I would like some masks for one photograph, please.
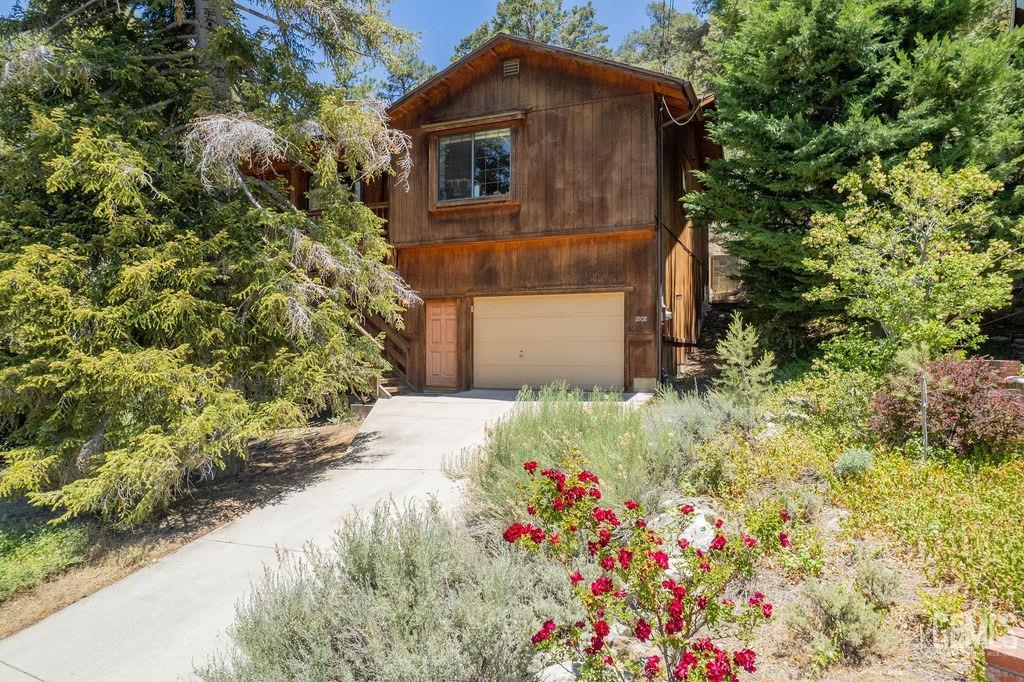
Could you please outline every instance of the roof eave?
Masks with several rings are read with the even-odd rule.
[[[456,71],[502,42],[521,45],[537,51],[553,53],[572,59],[634,74],[638,77],[668,85],[681,91],[690,106],[694,107],[699,106],[699,101],[690,82],[670,75],[631,65],[544,43],[499,32],[466,55],[425,81],[390,105],[387,112],[392,115],[435,86],[440,84]]]

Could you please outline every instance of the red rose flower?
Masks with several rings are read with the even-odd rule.
[[[760,592],[755,592],[748,600],[748,604],[751,606],[757,606],[762,604],[765,600],[765,595]]]
[[[668,569],[669,565],[669,560],[668,556],[664,551],[657,551],[648,553],[649,558],[660,568],[663,570]]]
[[[756,538],[742,534],[741,533],[741,537],[744,545],[748,548],[752,548],[756,546],[757,542]]]
[[[629,510],[633,510],[637,509],[639,505],[636,501],[632,500],[627,500],[623,505]]]
[[[713,539],[709,547],[712,550],[720,550],[725,548],[727,543],[726,537],[718,533]]]
[[[524,462],[523,467],[526,471],[532,475],[536,470],[538,465],[537,461],[530,461]]]
[[[722,527],[724,523],[723,519],[719,518],[718,520],[717,518],[714,524],[717,530],[718,529],[722,528]]]
[[[569,576],[570,580],[573,585],[577,585],[584,580],[583,576],[579,571],[575,571]]]
[[[762,613],[765,618],[771,618],[773,609],[772,604],[768,603],[762,604]]]
[[[791,515],[787,508],[783,508],[780,512],[780,516],[783,522],[789,522],[791,519]]]
[[[684,538],[677,541],[677,545],[683,550],[687,549],[690,545],[690,541]]]
[[[513,543],[527,533],[526,527],[519,523],[513,523],[503,532],[503,538],[506,542]]]
[[[754,673],[756,670],[755,663],[756,653],[748,648],[745,649],[734,652],[733,659],[735,663],[749,673]]]
[[[646,678],[653,679],[660,673],[660,658],[656,655],[651,655],[646,661],[644,667],[644,674]]]
[[[691,669],[698,664],[698,660],[693,652],[687,649],[682,656],[678,664],[673,672],[675,677],[678,679],[686,679]]]
[[[532,642],[536,645],[550,637],[552,633],[556,630],[556,626],[553,620],[548,620],[543,625],[540,630],[531,637]]]
[[[591,583],[591,591],[594,596],[598,596],[610,592],[613,586],[610,578],[606,576],[601,576]]]
[[[604,557],[600,560],[599,564],[601,568],[607,571],[614,569],[615,565],[615,558],[609,555]]]
[[[594,624],[594,630],[597,635],[603,639],[610,634],[610,627],[606,620],[597,620]]]
[[[563,511],[565,507],[564,500],[560,497],[555,497],[552,501],[552,508],[556,511]]]
[[[627,569],[629,567],[633,554],[631,551],[625,548],[621,548],[618,553],[618,559],[620,564],[623,569]]]
[[[680,512],[688,515],[694,511],[694,505],[690,504],[685,504],[679,507]]]
[[[642,642],[648,640],[652,633],[652,629],[651,625],[641,618],[637,622],[634,628],[634,633],[637,639]]]
[[[532,528],[529,534],[532,541],[538,544],[544,541],[546,537],[546,533],[540,528]]]
[[[788,534],[783,532],[779,534],[779,539],[781,547],[786,548],[790,546],[790,540]]]

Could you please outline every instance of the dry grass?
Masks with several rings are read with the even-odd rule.
[[[255,448],[250,463],[241,473],[202,486],[174,504],[165,517],[158,521],[131,531],[120,532],[104,529],[94,531],[87,560],[32,588],[17,592],[0,604],[0,638],[8,636],[89,595],[172,552],[198,537],[255,508],[267,505],[286,494],[315,482],[326,468],[345,456],[346,449],[358,429],[358,423],[349,422],[338,425],[329,424],[285,431]]]

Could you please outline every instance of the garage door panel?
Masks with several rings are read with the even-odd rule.
[[[560,380],[586,388],[596,386],[622,388],[624,375],[624,295],[620,293],[545,295],[476,298],[474,302],[474,386],[495,388],[517,388],[525,384],[536,386]]]

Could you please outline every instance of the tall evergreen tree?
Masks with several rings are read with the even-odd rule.
[[[591,1],[565,9],[563,0],[499,0],[494,16],[461,40],[456,46],[452,62],[464,56],[499,32],[505,32],[513,35],[602,57],[612,56],[608,41],[607,28],[596,21],[596,12]]]
[[[398,311],[415,296],[384,262],[387,249],[378,218],[356,201],[343,177],[368,177],[407,167],[407,136],[388,128],[381,103],[351,100],[347,91],[321,87],[312,77],[324,64],[343,80],[358,59],[388,61],[409,35],[390,25],[376,0],[80,0],[35,0],[0,23],[4,53],[0,72],[0,336],[0,495],[22,494],[67,516],[96,512],[125,525],[144,519],[166,506],[183,484],[244,453],[249,440],[343,401],[349,392],[366,392],[385,363],[360,321],[367,310],[398,323]],[[322,214],[315,223],[290,206],[273,168],[282,161],[314,169]]]
[[[709,85],[710,62],[705,45],[710,27],[709,21],[692,13],[680,11],[662,1],[654,0],[647,5],[648,26],[631,31],[625,37],[615,56],[618,60],[646,68],[676,75],[689,80],[699,92]]]
[[[416,52],[417,45],[407,44],[398,51],[395,62],[388,70],[388,74],[380,89],[382,98],[389,102],[394,102],[408,92],[433,76],[437,71],[437,67],[423,60]]]
[[[1007,226],[1024,210],[1024,51],[1024,31],[1008,32],[1003,0],[882,0],[868,4],[855,0],[744,0],[730,8],[731,28],[711,48],[719,71],[712,84],[718,100],[710,135],[727,149],[726,159],[712,164],[704,179],[709,191],[687,197],[690,208],[719,223],[731,237],[730,250],[745,262],[742,275],[750,297],[762,313],[761,330],[774,333],[773,343],[806,341],[806,328],[836,313],[836,308],[804,298],[806,293],[822,283],[824,274],[810,272],[803,263],[816,255],[804,241],[815,212],[835,213],[842,208],[836,182],[877,155],[890,165],[924,142],[932,144],[928,160],[937,167],[956,168],[971,162],[1005,185],[998,208]]]

